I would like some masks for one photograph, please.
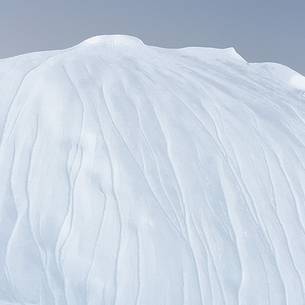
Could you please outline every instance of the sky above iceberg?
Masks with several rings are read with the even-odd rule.
[[[97,0],[88,1],[74,0],[59,1],[23,0],[12,0],[1,3],[0,14],[0,57],[2,58],[33,51],[63,48],[71,46],[91,36],[106,34],[127,34],[137,36],[146,43],[166,47],[200,46],[219,47],[228,47],[232,46],[247,60],[253,62],[269,61],[282,63],[300,72],[305,74],[305,43],[304,39],[305,25],[305,0],[292,0],[288,1],[278,0],[263,0],[253,1],[237,0],[233,1],[223,0],[206,1],[202,0],[140,0],[111,1]]]

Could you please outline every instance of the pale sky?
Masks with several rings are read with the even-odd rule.
[[[145,43],[165,47],[202,46],[223,48],[232,46],[247,60],[251,62],[271,61],[285,64],[305,75],[305,0],[212,0],[208,1],[204,0],[107,0],[9,0],[0,2],[0,58],[2,58],[33,51],[65,48],[74,45],[91,36],[107,34],[129,34],[142,39]]]

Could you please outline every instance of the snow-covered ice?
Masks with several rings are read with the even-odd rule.
[[[0,61],[0,305],[289,305],[305,305],[305,138],[305,78],[284,66],[270,63],[249,64],[231,48],[227,49],[198,48],[168,49],[147,46],[136,38],[125,36],[97,36],[67,50],[34,53]]]

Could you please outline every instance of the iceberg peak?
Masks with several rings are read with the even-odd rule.
[[[144,44],[141,40],[135,37],[127,35],[101,35],[97,36],[94,36],[85,40],[83,43],[85,44],[100,45],[108,45],[112,47],[122,46],[125,47],[136,47],[143,46]]]

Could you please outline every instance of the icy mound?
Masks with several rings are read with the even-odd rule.
[[[92,38],[75,47],[62,51],[35,53],[0,61],[0,304],[87,305],[300,305],[305,303],[305,101],[303,77],[283,66],[272,64],[248,64],[232,49],[189,48],[172,50],[146,46],[138,39],[126,36],[103,36]]]

